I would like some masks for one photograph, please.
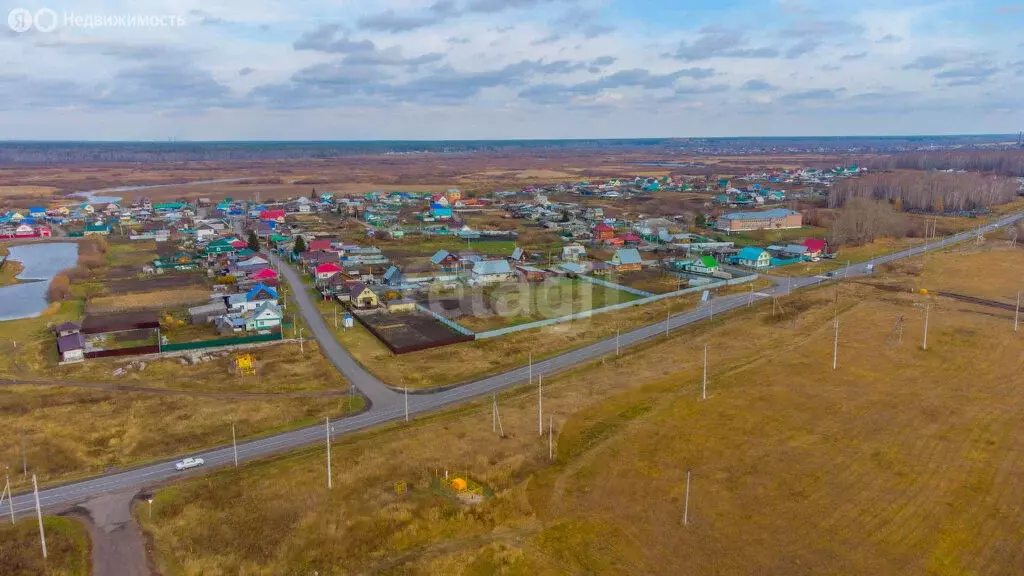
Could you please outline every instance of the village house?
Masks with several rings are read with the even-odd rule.
[[[686,271],[698,274],[713,275],[719,271],[719,264],[713,255],[703,255],[686,266]]]
[[[343,271],[343,268],[337,264],[329,262],[316,266],[314,269],[314,276],[317,283],[324,282],[330,279],[330,278]]]
[[[430,259],[432,265],[440,267],[443,270],[452,270],[457,266],[459,259],[454,255],[445,250],[439,250]]]
[[[405,277],[401,270],[395,266],[390,266],[382,278],[382,283],[389,286],[399,286],[405,282]]]
[[[356,282],[349,288],[349,299],[350,305],[356,308],[361,309],[377,308],[380,304],[378,295],[370,289],[367,285],[361,282]]]
[[[243,313],[242,318],[244,325],[246,331],[257,331],[271,329],[280,327],[283,319],[283,313],[276,303],[267,301],[260,304],[253,310]]]
[[[736,262],[741,266],[757,269],[768,268],[771,264],[771,256],[768,251],[757,247],[745,247],[740,250],[736,258]]]
[[[227,299],[227,305],[230,311],[236,314],[254,310],[262,303],[269,302],[276,304],[278,303],[278,293],[272,288],[263,284],[258,284],[247,292],[229,295]]]
[[[811,258],[819,258],[829,253],[830,249],[829,242],[825,239],[809,238],[804,241],[803,245],[807,250],[806,255]]]
[[[615,236],[615,229],[604,222],[601,222],[595,226],[593,230],[594,238],[599,241],[612,240]]]
[[[614,253],[610,263],[617,271],[636,271],[642,269],[642,260],[638,250],[630,248],[631,249],[619,249]]]
[[[570,262],[575,262],[582,259],[585,259],[586,255],[586,251],[585,247],[577,243],[573,243],[562,247],[562,253],[561,257],[563,261]]]
[[[480,284],[500,282],[510,280],[513,276],[512,270],[507,260],[481,260],[474,263],[471,271],[470,284]]]

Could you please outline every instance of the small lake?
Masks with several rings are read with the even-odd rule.
[[[12,320],[37,316],[47,308],[46,293],[50,281],[59,271],[76,266],[79,246],[75,243],[60,242],[56,243],[43,243],[14,246],[9,248],[9,259],[19,261],[25,269],[17,277],[22,283],[0,288],[0,321]]]

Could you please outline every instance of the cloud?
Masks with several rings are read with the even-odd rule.
[[[786,58],[790,59],[794,59],[814,51],[823,44],[821,41],[808,38],[803,40],[802,40],[788,49],[785,54]]]
[[[846,61],[851,61],[863,59],[867,57],[868,53],[866,52],[862,52],[858,53],[852,53],[843,55],[839,60]]]
[[[593,59],[588,63],[592,66],[600,67],[609,66],[615,63],[619,59],[616,57],[608,55],[604,56],[601,56]]]
[[[556,42],[561,39],[561,34],[553,33],[549,35],[540,39],[531,42],[531,45],[535,46],[539,46],[551,44]]]
[[[453,37],[446,38],[446,43],[453,45],[462,45],[471,43],[470,39],[462,37]]]
[[[45,39],[35,43],[36,47],[48,49],[57,49],[69,55],[79,56],[85,54],[90,54],[132,61],[180,61],[184,62],[197,55],[198,51],[165,44],[153,44],[95,40],[53,40]]]
[[[784,29],[783,34],[788,37],[822,39],[846,36],[858,36],[864,33],[864,27],[859,24],[843,20],[816,20],[809,19],[797,21]]]
[[[830,64],[826,64],[819,67],[819,69],[823,71],[830,72],[841,70],[841,67],[836,65]]]
[[[878,44],[894,44],[899,43],[903,41],[902,37],[891,34],[887,34],[875,42]]]
[[[352,53],[375,49],[375,44],[369,40],[351,40],[339,24],[324,24],[311,31],[304,33],[293,44],[294,50],[309,50],[330,53]]]
[[[255,70],[254,68],[250,67],[244,67],[238,70],[238,75],[241,76],[246,76],[251,74],[256,71]]]
[[[157,108],[199,110],[214,106],[231,106],[231,91],[227,86],[216,81],[210,71],[188,65],[155,63],[148,65],[122,69],[116,73],[110,85],[104,86],[102,91],[91,103],[96,106],[130,106],[151,105]]]
[[[571,85],[552,83],[545,83],[531,86],[520,91],[518,96],[536,103],[549,104],[566,101],[585,96],[592,96],[608,90],[627,88],[659,89],[674,88],[677,81],[682,78],[704,79],[714,75],[714,70],[705,68],[688,68],[665,74],[655,74],[645,69],[632,69],[624,70],[593,80]]]
[[[674,94],[678,96],[704,94],[719,93],[728,91],[731,87],[727,84],[722,83],[710,85],[700,86],[695,85],[678,87],[674,90]]]
[[[584,38],[590,39],[605,35],[615,31],[616,29],[614,26],[598,24],[593,24],[586,26],[583,30]]]
[[[821,101],[829,101],[837,98],[842,89],[835,90],[827,89],[818,89],[813,90],[791,93],[781,96],[780,101],[784,102],[793,103]]]
[[[441,18],[433,14],[417,15],[400,15],[393,10],[389,9],[383,12],[357,19],[357,27],[363,30],[379,31],[396,33],[409,31],[434,25],[440,22]]]
[[[741,85],[741,89],[745,91],[768,91],[777,90],[778,87],[764,80],[758,79],[751,79]]]
[[[948,80],[947,85],[952,86],[964,86],[981,84],[985,82],[999,70],[997,67],[980,64],[972,65],[948,69],[942,71],[935,74],[934,78],[938,80]]]
[[[717,57],[738,58],[775,58],[779,56],[779,50],[769,47],[750,48],[746,47],[748,41],[741,33],[714,27],[706,27],[700,31],[696,39],[691,42],[682,41],[673,54],[668,55],[680,60],[693,61],[708,59]]]
[[[471,0],[466,7],[466,12],[491,14],[501,12],[511,9],[519,9],[532,8],[542,4],[554,2],[559,0]]]
[[[429,53],[410,58],[404,57],[400,47],[396,46],[384,49],[376,49],[354,52],[344,57],[343,62],[349,65],[378,66],[403,66],[415,69],[421,65],[438,62],[444,58],[444,54],[438,53]]]
[[[910,63],[907,64],[902,67],[905,70],[917,69],[922,70],[930,70],[940,68],[954,61],[951,57],[939,54],[932,54],[919,57]]]

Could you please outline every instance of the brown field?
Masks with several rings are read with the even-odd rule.
[[[202,304],[209,300],[210,291],[204,287],[183,287],[172,289],[112,296],[100,296],[89,299],[86,307],[87,313],[94,314],[133,310],[156,309],[164,309],[180,306]]]
[[[547,431],[538,438],[535,388],[524,387],[499,396],[504,439],[493,433],[490,403],[483,401],[335,442],[335,487],[326,490],[322,447],[211,474],[157,492],[151,521],[139,515],[154,544],[158,569],[165,573],[205,573],[586,574],[1014,574],[1020,570],[1023,493],[1015,480],[1024,473],[1020,341],[1007,317],[956,302],[850,284],[839,287],[838,309],[831,286],[783,299],[786,313],[773,319],[771,304],[740,310],[613,358],[545,379],[544,411],[552,417],[555,459],[548,462]],[[476,481],[496,493],[477,505],[463,503],[435,487],[444,474]],[[1024,249],[991,271],[979,264],[972,273],[1019,279]],[[708,400],[700,401],[701,358],[705,343],[710,345]],[[839,312],[841,346],[837,371],[831,370],[834,310]],[[929,350],[921,350],[922,304],[932,303]],[[895,318],[907,319],[902,344],[893,336]],[[688,471],[692,475],[687,524],[682,525]]]
[[[0,525],[0,573],[11,576],[45,575],[50,576],[83,576],[91,573],[90,556],[90,542],[86,529],[79,521],[65,517],[47,517],[43,519],[47,545],[48,559],[43,559],[39,540],[37,520],[33,517],[22,518],[14,527],[5,522]]]
[[[303,357],[297,344],[288,343],[252,349],[258,374],[240,378],[233,369],[234,354],[195,365],[181,366],[179,358],[148,359],[142,372],[129,366],[132,358],[94,360],[58,367],[55,340],[46,326],[80,318],[80,302],[64,302],[39,318],[3,322],[0,336],[0,398],[0,419],[11,424],[6,431],[0,430],[0,462],[20,462],[20,431],[24,432],[30,467],[47,483],[98,473],[113,465],[120,467],[172,456],[190,450],[224,443],[233,418],[241,435],[251,436],[303,425],[349,410],[348,383],[320,352],[316,342],[306,342]],[[32,383],[67,383],[67,386],[15,385],[9,381]],[[353,399],[352,410],[362,409],[361,399]],[[129,368],[126,374],[117,377],[112,373],[119,368]],[[19,476],[19,488],[25,488]]]

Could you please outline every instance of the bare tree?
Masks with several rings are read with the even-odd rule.
[[[962,212],[1010,202],[1017,196],[1018,182],[1008,178],[971,173],[909,172],[873,173],[839,182],[831,188],[827,205],[832,208],[843,207],[851,198],[864,198],[893,201],[900,210],[939,212]]]
[[[908,228],[907,216],[897,212],[892,203],[885,201],[878,201],[860,197],[856,197],[849,200],[839,214],[832,226],[832,240],[836,245],[845,244],[852,244],[859,245],[868,243],[882,236],[899,237],[905,236]]]

